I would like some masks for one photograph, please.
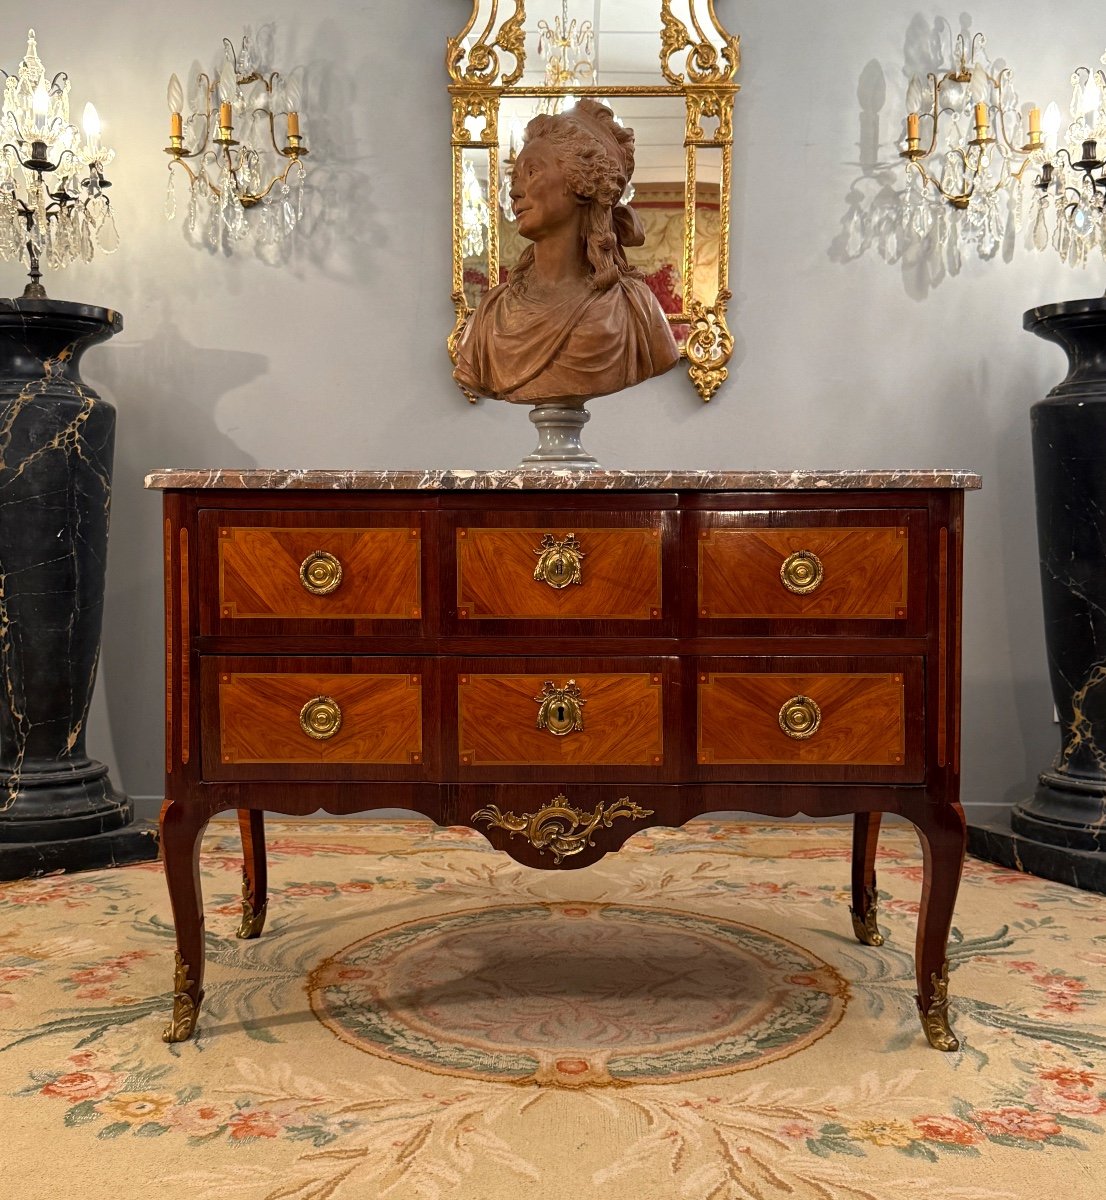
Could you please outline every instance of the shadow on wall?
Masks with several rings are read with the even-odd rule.
[[[1043,668],[1046,661],[1041,595],[1038,585],[1034,487],[1028,438],[1032,397],[1021,392],[989,417],[986,434],[994,449],[984,479],[984,492],[1001,498],[997,504],[983,506],[977,519],[970,493],[966,505],[965,594],[973,599],[964,630],[965,664],[962,703],[962,796],[965,806],[1019,802],[1033,794],[1039,772],[1048,766],[1060,743],[1057,728],[1052,721],[1052,696]],[[996,391],[992,364],[984,354],[946,381],[950,392],[963,396],[990,396]],[[1005,628],[1001,641],[986,637],[972,622]],[[995,792],[995,777],[1016,778],[1001,794]],[[1004,657],[995,663],[982,656],[998,650]],[[998,730],[1008,731],[1002,744],[994,741]]]
[[[315,266],[326,277],[351,282],[362,282],[377,276],[377,250],[388,243],[387,228],[376,215],[379,206],[373,202],[373,177],[372,146],[372,127],[354,129],[354,114],[374,112],[374,105],[368,91],[375,76],[370,68],[345,69],[335,63],[334,50],[343,43],[343,31],[331,20],[316,26],[307,49],[305,74],[305,104],[310,117],[312,156],[305,185],[302,236],[297,235],[296,257]]]
[[[900,269],[905,293],[912,299],[922,300],[948,277],[959,275],[963,263],[956,233],[967,215],[946,203],[937,206],[932,219],[906,219],[904,203],[909,178],[905,162],[899,155],[909,82],[915,75],[929,92],[928,74],[942,75],[950,67],[958,34],[971,46],[971,14],[961,13],[959,31],[939,16],[930,24],[920,15],[913,17],[905,36],[901,81],[895,81],[888,98],[888,80],[882,65],[874,58],[865,65],[857,82],[859,160],[845,164],[858,169],[846,195],[840,231],[827,250],[831,261],[845,264],[871,252]],[[1018,236],[1012,204],[995,253],[979,257],[998,257],[1010,263]],[[938,171],[939,150],[929,159],[931,172]],[[1005,64],[996,59],[990,69],[996,77]],[[943,137],[946,126],[942,123],[938,138]]]
[[[86,372],[92,384],[119,409],[109,547],[109,567],[100,678],[96,695],[101,706],[105,706],[119,773],[116,783],[130,793],[160,795],[164,768],[162,698],[164,689],[164,650],[162,633],[163,549],[159,493],[143,491],[144,475],[162,466],[257,465],[232,439],[218,432],[217,411],[222,397],[268,373],[268,358],[259,354],[194,346],[183,339],[164,303],[157,329],[143,340],[120,344],[92,358]]]

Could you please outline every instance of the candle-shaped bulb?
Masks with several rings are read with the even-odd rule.
[[[175,73],[170,76],[167,91],[167,102],[170,113],[181,114],[183,107],[183,88],[178,77]]]
[[[220,73],[218,87],[220,99],[223,103],[229,103],[234,100],[237,90],[237,78],[233,60],[228,52]]]
[[[912,112],[916,112],[921,109],[924,96],[923,92],[922,83],[915,73],[911,78],[907,91],[906,104],[908,111]]]
[[[88,145],[90,151],[95,152],[100,149],[101,122],[96,109],[92,102],[87,102],[83,110],[82,125]]]
[[[1062,123],[1062,117],[1058,105],[1054,102],[1050,102],[1045,111],[1041,122],[1045,140],[1046,153],[1050,155],[1054,154],[1057,146],[1057,136]]]
[[[969,89],[972,99],[978,103],[985,102],[990,90],[990,82],[986,69],[982,66],[977,64],[972,67]]]
[[[300,112],[302,105],[302,84],[298,72],[294,72],[285,80],[285,92],[284,97],[288,112]]]
[[[1101,99],[1101,92],[1093,76],[1088,82],[1084,90],[1083,99],[1083,109],[1089,124],[1093,124]]]
[[[32,99],[32,108],[34,127],[37,132],[44,132],[46,124],[46,117],[49,105],[49,94],[44,81],[40,80],[34,91]]]

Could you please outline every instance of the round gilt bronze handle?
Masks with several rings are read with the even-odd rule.
[[[335,556],[320,550],[312,553],[301,564],[299,574],[301,583],[306,590],[315,595],[326,595],[336,590],[341,583],[343,573],[340,561]]]
[[[573,584],[582,584],[582,559],[585,555],[574,533],[569,533],[564,539],[558,540],[551,534],[544,535],[540,547],[533,552],[539,557],[532,577],[537,581],[543,582],[558,590]]]
[[[821,725],[821,710],[817,703],[808,696],[796,695],[786,701],[779,711],[778,719],[780,727],[784,734],[793,739],[802,740],[813,736]]]
[[[339,706],[335,700],[328,696],[320,695],[306,702],[300,711],[299,720],[302,731],[314,740],[326,740],[334,736],[340,729],[342,722],[342,714]]]
[[[797,594],[806,594],[815,590],[823,582],[824,572],[821,560],[812,551],[801,550],[789,555],[782,563],[780,573],[782,583],[790,591]]]

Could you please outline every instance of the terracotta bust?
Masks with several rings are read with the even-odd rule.
[[[677,346],[659,303],[642,278],[628,263],[622,247],[642,245],[645,237],[639,218],[630,207],[619,202],[634,169],[634,132],[617,124],[608,106],[583,98],[571,109],[555,115],[539,115],[530,121],[512,174],[511,197],[520,235],[531,241],[505,283],[485,294],[460,340],[454,377],[471,392],[516,403],[578,406],[590,398],[612,393],[669,370],[678,360]]]

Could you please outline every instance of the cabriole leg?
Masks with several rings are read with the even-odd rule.
[[[263,930],[267,911],[267,867],[263,811],[250,809],[239,809],[237,813],[243,848],[242,918],[236,937],[243,939],[257,938]]]
[[[199,868],[200,839],[209,818],[195,805],[168,802],[162,809],[160,824],[163,861],[176,933],[177,945],[172,1018],[162,1034],[166,1043],[187,1040],[193,1034],[203,997],[204,949],[204,923]]]
[[[876,812],[854,814],[852,862],[852,902],[850,910],[855,937],[863,944],[874,946],[882,945],[884,939],[878,928],[877,919],[878,908],[875,860],[882,813]]]
[[[959,1049],[959,1041],[951,1031],[948,1012],[948,975],[947,942],[960,880],[966,844],[966,828],[963,810],[958,802],[935,805],[925,815],[911,818],[918,831],[923,852],[924,875],[916,945],[916,972],[918,991],[916,998],[923,1029],[931,1045],[940,1050],[951,1051]]]

